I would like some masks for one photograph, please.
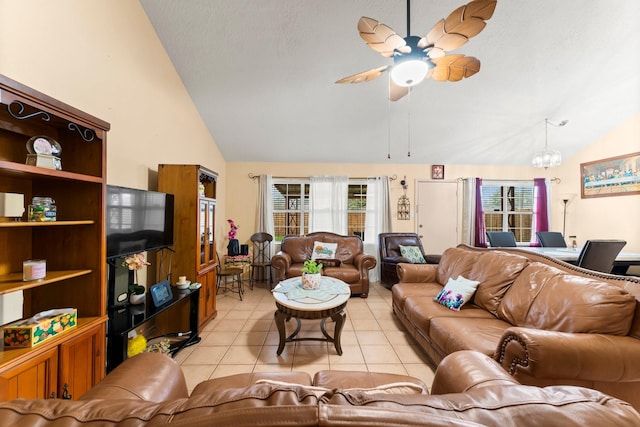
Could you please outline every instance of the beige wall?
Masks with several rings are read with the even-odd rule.
[[[560,183],[552,183],[551,190],[552,218],[552,230],[562,231],[562,199],[565,194],[574,195],[567,209],[566,235],[577,235],[578,244],[582,245],[586,239],[615,238],[627,240],[625,251],[640,252],[640,222],[636,220],[640,215],[640,195],[585,199],[580,199],[580,163],[640,151],[640,113],[572,158],[566,159],[560,167],[547,170],[525,167],[445,165],[445,180],[467,177],[481,177],[485,179],[531,179],[535,177],[560,178]],[[430,165],[378,164],[323,164],[251,163],[229,162],[227,169],[227,193],[242,195],[240,200],[233,200],[228,204],[227,215],[240,225],[237,238],[245,243],[256,228],[258,181],[250,179],[248,175],[270,174],[276,177],[302,177],[314,175],[346,175],[350,177],[369,177],[383,175],[399,177],[391,185],[392,213],[399,197],[403,192],[399,182],[405,175],[409,186],[407,194],[410,198],[412,209],[415,205],[415,179],[430,179]],[[399,221],[394,218],[393,229],[398,232],[409,232],[416,231],[413,217],[411,221]]]

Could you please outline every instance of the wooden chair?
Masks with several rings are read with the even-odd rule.
[[[219,253],[216,253],[218,260],[216,268],[217,270],[216,295],[223,284],[223,292],[237,292],[241,301],[242,301],[244,292],[242,281],[243,268],[227,268],[222,266],[222,259]],[[228,278],[231,278],[231,287],[227,286],[229,283]]]
[[[559,248],[564,247],[568,247],[562,233],[558,232],[540,231],[535,233],[542,247],[557,247]]]
[[[626,244],[626,241],[620,240],[587,240],[578,258],[578,266],[587,269],[606,273],[610,273],[613,267],[614,262],[617,256]]]
[[[270,285],[272,283],[271,268],[271,243],[274,237],[270,234],[265,232],[259,232],[254,234],[250,237],[253,247],[250,280],[250,288],[253,289],[253,285],[256,278],[256,272],[261,273],[259,276],[267,280]]]
[[[511,232],[486,232],[487,237],[489,241],[491,247],[517,247],[516,242],[514,234]]]

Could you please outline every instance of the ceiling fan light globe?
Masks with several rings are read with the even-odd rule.
[[[392,69],[390,74],[391,78],[396,85],[404,87],[411,87],[421,82],[426,76],[429,66],[424,60],[408,60],[397,64]]]

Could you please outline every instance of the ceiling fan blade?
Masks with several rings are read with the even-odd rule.
[[[435,67],[431,76],[435,81],[460,81],[461,79],[470,77],[480,71],[480,62],[477,58],[460,54],[449,55],[433,60]]]
[[[485,21],[491,18],[495,9],[497,2],[496,0],[474,0],[465,5],[460,7],[455,10],[445,19],[440,20],[429,32],[429,33],[418,42],[418,47],[423,49],[428,48],[432,48],[428,56],[433,59],[442,56],[443,52],[448,52],[456,49],[462,46],[471,38],[475,36],[483,30],[486,25]]]
[[[389,92],[389,99],[394,102],[397,101],[409,93],[411,87],[405,86],[400,86],[394,83],[392,79],[389,79],[389,85],[390,83]]]
[[[358,30],[362,39],[367,43],[367,45],[385,57],[393,57],[394,51],[398,51],[402,53],[408,53],[412,50],[406,44],[405,40],[397,34],[394,30],[374,19],[366,17],[361,17],[358,23]]]
[[[335,83],[339,84],[350,83],[359,83],[373,80],[379,77],[385,71],[390,67],[387,65],[356,74],[337,80]]]

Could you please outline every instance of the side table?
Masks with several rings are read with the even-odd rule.
[[[243,271],[241,279],[245,281],[249,279],[248,276],[250,269],[252,261],[252,254],[246,255],[240,255],[234,256],[224,255],[223,258],[225,268],[241,268]]]

